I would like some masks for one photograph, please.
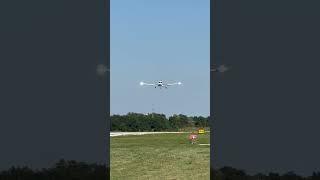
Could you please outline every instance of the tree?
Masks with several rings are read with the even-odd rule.
[[[188,117],[184,115],[180,114],[178,115],[174,115],[170,117],[169,116],[169,120],[171,127],[175,129],[179,129],[187,126],[188,124]]]
[[[202,127],[206,127],[208,118],[202,117],[201,116],[197,117],[190,117],[181,114],[172,116],[167,119],[164,114],[159,114],[155,113],[144,115],[146,114],[136,113],[131,112],[125,115],[111,115],[111,131],[159,131],[178,130],[182,128],[189,127],[195,127],[193,126]]]

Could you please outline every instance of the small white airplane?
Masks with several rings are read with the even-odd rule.
[[[167,86],[178,85],[182,85],[182,84],[181,82],[169,83],[164,83],[163,81],[159,81],[156,83],[150,83],[140,82],[140,85],[143,86],[145,85],[150,86],[154,86],[154,88],[160,87],[159,88],[161,89],[162,87],[167,88],[169,87]]]

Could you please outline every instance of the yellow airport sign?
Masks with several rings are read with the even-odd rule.
[[[199,129],[198,130],[198,134],[204,134],[205,132],[206,131],[202,128],[201,128]]]

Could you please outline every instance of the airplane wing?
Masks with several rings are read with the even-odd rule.
[[[143,86],[144,85],[155,86],[155,84],[148,83],[140,82],[140,85]]]
[[[177,83],[171,83],[165,84],[168,86],[177,85],[181,85],[183,83],[179,82],[175,82]]]

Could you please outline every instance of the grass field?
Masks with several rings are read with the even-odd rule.
[[[134,179],[145,180],[143,179],[166,180],[208,180],[210,175],[209,169],[210,155],[210,150],[209,146],[203,146],[196,144],[191,145],[188,139],[188,134],[161,134],[149,135],[131,136],[111,137],[111,180],[121,180]],[[198,139],[198,143],[209,144],[209,132],[204,135],[199,135]]]

